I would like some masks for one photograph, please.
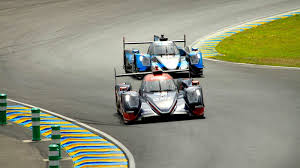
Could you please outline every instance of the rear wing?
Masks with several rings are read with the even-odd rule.
[[[189,69],[181,70],[174,70],[158,71],[143,72],[133,73],[117,74],[116,71],[115,67],[114,69],[114,73],[115,85],[116,83],[116,79],[119,77],[125,77],[132,76],[145,75],[155,73],[174,73],[183,72],[187,72],[189,73],[189,77],[191,77]]]
[[[125,47],[126,45],[135,44],[149,44],[153,43],[153,41],[149,41],[137,42],[127,42],[125,41],[125,37],[123,37],[123,51],[125,51]]]
[[[116,74],[116,70],[114,68],[115,78],[120,77],[135,76],[140,75],[144,75],[156,73],[154,72],[156,71],[152,72],[153,71],[146,72],[130,73],[120,74]],[[161,71],[161,73],[174,73],[178,72],[176,73],[181,72],[189,72],[189,69],[184,69],[186,70],[171,70]]]
[[[168,39],[169,38],[165,38],[164,35],[160,35],[162,36],[160,37],[156,35],[154,35],[154,39],[153,41],[149,41],[135,42],[127,42],[125,41],[125,37],[123,37],[123,51],[125,51],[125,47],[126,45],[137,44],[150,44],[154,42],[155,41],[159,41],[159,40],[163,41],[167,41]],[[184,33],[184,37],[183,40],[171,40],[169,41],[178,42],[182,42],[184,43],[184,47],[186,47],[186,36]]]

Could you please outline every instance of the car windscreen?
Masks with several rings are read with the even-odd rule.
[[[156,43],[158,44],[153,44],[152,53],[150,54],[155,55],[178,55],[179,53],[179,52],[176,45],[173,43]]]
[[[144,91],[147,92],[153,92],[170,91],[176,91],[177,89],[175,84],[173,80],[169,79],[171,80],[162,80],[148,81],[144,81]]]

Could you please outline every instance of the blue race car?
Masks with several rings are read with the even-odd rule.
[[[126,73],[147,72],[159,69],[163,71],[172,70],[190,70],[184,72],[188,72],[194,76],[202,76],[204,67],[201,52],[196,48],[192,48],[191,52],[187,46],[186,48],[186,38],[184,34],[184,40],[173,40],[171,41],[163,35],[160,37],[154,35],[154,41],[134,42],[125,42],[125,38],[123,37],[124,64],[124,69]],[[140,49],[133,49],[129,50],[125,49],[128,44],[149,44],[148,50],[147,54],[140,53]],[[176,43],[184,43],[184,48],[176,45]]]

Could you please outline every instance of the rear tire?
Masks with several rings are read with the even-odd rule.
[[[206,118],[204,114],[203,115],[197,116],[196,117],[196,118],[201,119],[205,119]]]

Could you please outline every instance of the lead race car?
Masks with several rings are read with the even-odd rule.
[[[202,76],[204,67],[201,52],[196,48],[192,48],[191,52],[187,46],[186,48],[186,37],[184,34],[184,40],[173,40],[171,41],[163,35],[161,37],[154,35],[154,41],[134,42],[125,42],[125,38],[123,36],[123,51],[124,69],[126,73],[144,72],[151,71],[156,67],[163,71],[170,70],[189,70],[191,75],[196,76]],[[148,50],[146,54],[141,53],[139,49],[132,49],[130,50],[126,49],[126,45],[132,45],[135,44],[149,44]],[[184,48],[180,47],[175,43],[184,43]]]
[[[181,70],[166,71],[164,72],[169,72],[164,74],[161,70],[156,70],[152,72],[147,72],[143,73],[144,77],[141,84],[139,91],[133,91],[131,84],[127,83],[123,83],[115,84],[115,94],[117,110],[122,116],[125,124],[132,123],[138,120],[142,120],[148,118],[165,117],[169,117],[177,115],[195,116],[196,117],[204,118],[204,107],[205,109],[203,98],[202,88],[200,85],[199,81],[195,81],[191,78],[185,79],[179,79],[175,80],[167,73],[173,72]],[[137,73],[115,75],[115,78],[120,77],[136,75]]]

